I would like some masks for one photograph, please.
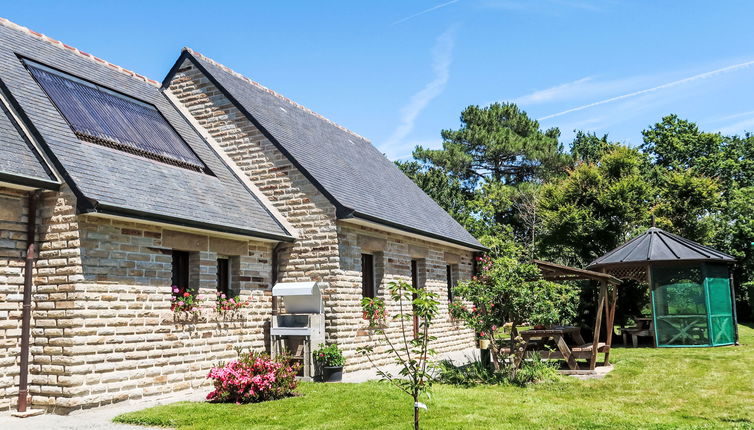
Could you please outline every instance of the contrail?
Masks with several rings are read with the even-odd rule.
[[[446,2],[427,9],[401,19],[392,23],[391,25],[396,25],[404,22],[419,16],[430,12],[447,6],[457,2],[461,0],[452,0],[447,2]]]
[[[654,87],[602,100],[545,116],[537,119],[539,121],[550,119],[578,111],[624,99],[633,97],[644,94],[649,93],[701,79],[708,78],[718,74],[730,72],[753,65],[754,61],[750,61],[733,65],[703,73],[679,80],[671,82]]]

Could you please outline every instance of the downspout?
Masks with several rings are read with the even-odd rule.
[[[27,221],[28,219],[27,232],[27,246],[23,293],[22,318],[20,362],[19,389],[17,407],[17,412],[27,412],[29,353],[31,314],[31,301],[34,261],[36,257],[35,243],[36,229],[36,220],[37,202],[40,191],[31,191],[29,195]]]
[[[272,251],[271,266],[271,282],[272,288],[277,283],[279,270],[278,268],[280,247],[283,245],[283,242],[278,242],[275,246]],[[271,312],[273,319],[278,313],[278,305],[276,297],[272,295],[271,300],[272,301]]]

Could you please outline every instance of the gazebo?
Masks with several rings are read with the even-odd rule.
[[[607,273],[621,279],[632,279],[646,283],[650,286],[655,339],[657,347],[694,347],[731,345],[737,341],[737,326],[734,295],[730,267],[735,261],[734,257],[652,226],[644,233],[593,261],[588,267],[589,270]]]

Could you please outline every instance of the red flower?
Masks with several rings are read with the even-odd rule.
[[[183,297],[189,297],[190,295],[190,293],[188,292],[184,292]]]

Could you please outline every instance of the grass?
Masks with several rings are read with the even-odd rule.
[[[615,349],[612,355],[615,368],[605,379],[584,381],[568,378],[556,383],[532,385],[526,388],[489,386],[470,388],[435,385],[427,412],[422,414],[422,427],[429,429],[490,428],[499,429],[617,429],[649,428],[654,429],[706,429],[717,428],[754,429],[754,328],[740,325],[740,347],[652,349]],[[411,429],[412,404],[409,398],[386,384],[371,382],[360,384],[302,384],[299,397],[251,405],[215,404],[182,402],[125,414],[115,418],[115,422],[189,429],[292,429],[307,428],[332,429]]]

